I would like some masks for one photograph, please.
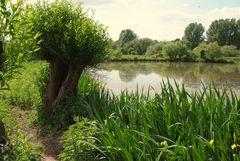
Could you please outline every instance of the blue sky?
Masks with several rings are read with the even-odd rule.
[[[185,28],[189,23],[194,22],[198,22],[202,23],[205,27],[207,29],[211,22],[214,20],[222,18],[240,18],[240,0],[85,0],[84,5],[88,8],[94,9],[95,13],[95,19],[104,25],[108,26],[108,30],[110,35],[114,40],[118,39],[119,34],[123,28],[124,29],[129,28],[133,30],[141,37],[147,37],[158,40],[169,40],[182,37]]]

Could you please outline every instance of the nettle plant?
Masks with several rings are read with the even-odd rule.
[[[39,46],[39,50],[35,53],[39,58],[47,61],[50,65],[50,77],[46,89],[43,94],[43,114],[48,117],[53,116],[55,108],[54,103],[56,100],[60,100],[66,96],[69,92],[75,96],[78,94],[77,85],[82,71],[88,66],[94,65],[104,60],[107,57],[110,40],[105,27],[94,20],[92,15],[89,15],[87,11],[80,4],[72,3],[66,0],[60,0],[52,3],[45,1],[39,2],[33,5],[30,13],[29,14],[29,19],[32,25],[32,30],[34,34],[39,34],[39,39],[41,42]]]

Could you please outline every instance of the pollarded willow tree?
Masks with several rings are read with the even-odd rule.
[[[110,40],[104,26],[94,21],[92,15],[91,17],[80,4],[74,4],[66,0],[60,0],[52,3],[45,1],[37,2],[39,3],[33,5],[30,13],[29,14],[29,18],[32,25],[32,31],[35,33],[39,33],[39,38],[41,41],[39,49],[36,53],[39,58],[47,61],[50,65],[50,77],[45,91],[43,95],[43,103],[45,108],[42,110],[50,117],[54,110],[54,104],[55,100],[60,100],[69,92],[76,96],[78,92],[77,89],[77,85],[81,74],[85,67],[93,65],[104,60],[107,54]]]

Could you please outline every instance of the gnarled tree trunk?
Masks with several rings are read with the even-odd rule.
[[[2,121],[0,119],[0,144],[5,144],[6,142],[5,138],[6,140],[6,134],[5,127]]]
[[[74,65],[70,64],[65,64],[58,60],[55,60],[50,62],[50,76],[47,87],[43,96],[43,101],[45,109],[43,109],[46,115],[47,116],[51,116],[54,110],[54,103],[56,99],[60,99],[64,97],[65,96],[67,91],[71,91],[73,95],[77,96],[78,91],[77,89],[78,81],[82,72],[84,68],[85,67],[80,68]]]
[[[75,95],[76,97],[78,90],[77,92],[77,87],[78,81],[83,70],[83,68],[77,68],[77,67],[73,65],[69,65],[69,68],[68,73],[63,83],[62,84],[58,94],[58,98],[62,98],[66,94],[66,90],[68,89],[72,91],[73,95]]]

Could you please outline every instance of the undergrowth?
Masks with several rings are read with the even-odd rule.
[[[44,86],[45,80],[46,75],[48,75],[48,67],[47,63],[40,61],[36,61],[38,62],[28,62],[24,63],[22,68],[20,68],[19,73],[15,78],[9,81],[10,90],[1,90],[0,93],[0,98],[4,99],[5,100],[11,105],[20,107],[25,109],[29,109],[37,105],[41,100],[41,91],[40,87]]]
[[[156,95],[152,98],[145,94],[138,92],[131,94],[124,92],[117,96],[113,96],[103,90],[91,93],[83,98],[81,107],[87,111],[90,118],[96,121],[97,131],[95,137],[97,141],[97,148],[108,160],[121,161],[123,160],[130,161],[140,160],[138,161],[167,160],[201,161],[210,160],[232,160],[237,161],[240,157],[240,100],[230,89],[219,90],[214,86],[207,87],[203,86],[201,90],[191,95],[185,90],[184,86],[177,85],[173,86],[168,82],[162,84],[162,92]],[[72,149],[74,153],[81,153],[81,146],[77,149]],[[82,133],[77,129],[69,130],[74,133]],[[64,142],[70,141],[73,137],[65,137]],[[64,150],[70,148],[67,144],[64,144]],[[95,145],[90,142],[89,145]]]

